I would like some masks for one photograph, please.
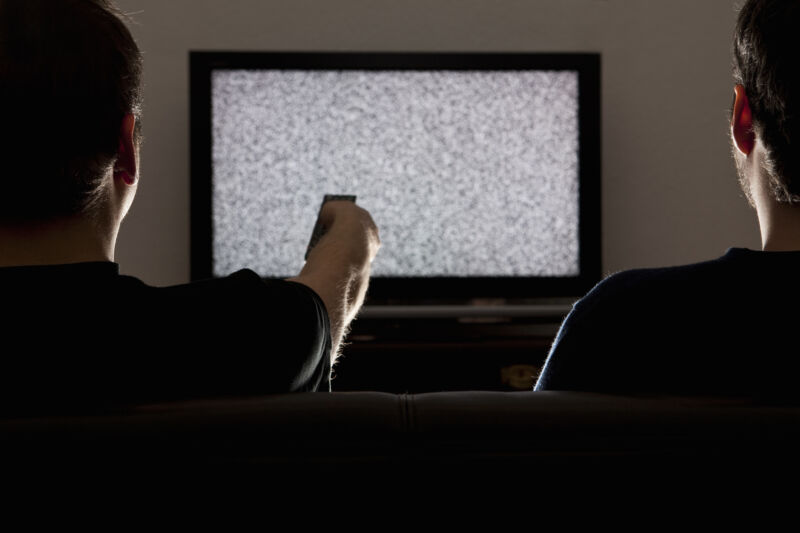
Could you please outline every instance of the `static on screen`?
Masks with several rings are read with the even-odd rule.
[[[578,73],[573,71],[381,71],[217,70],[212,76],[213,272],[218,277],[247,266],[265,277],[286,277],[298,274],[322,198],[326,193],[358,195],[358,203],[370,211],[380,230],[382,247],[372,267],[375,277],[462,277],[573,276],[579,274],[578,123]]]

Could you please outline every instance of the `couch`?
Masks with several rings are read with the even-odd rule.
[[[800,472],[797,450],[800,443],[800,406],[737,398],[639,397],[567,392],[511,392],[467,391],[413,394],[367,392],[302,393],[257,397],[222,398],[139,405],[104,413],[7,417],[0,422],[3,474],[41,475],[56,472],[142,476],[195,473],[289,481],[295,479],[393,480],[424,486],[431,483],[491,482],[501,486],[534,479],[543,484],[584,481],[599,475],[630,476],[642,479],[679,478],[705,472],[700,478],[719,480],[720,472],[736,479],[779,472],[788,476]]]

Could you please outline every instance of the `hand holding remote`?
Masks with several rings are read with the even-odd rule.
[[[318,224],[323,228],[322,233],[314,247],[308,252],[307,261],[311,261],[320,248],[324,249],[324,255],[329,256],[335,255],[339,261],[345,261],[357,269],[369,268],[380,246],[380,241],[377,228],[369,212],[349,201],[329,201],[322,206],[318,220]]]
[[[371,264],[380,246],[378,230],[369,212],[358,206],[350,199],[343,200],[327,199],[321,207],[317,223],[321,235],[309,244],[306,263],[299,275],[291,280],[310,286],[320,297],[326,306],[331,323],[332,357],[334,363],[344,333],[363,303],[368,286]]]
[[[322,215],[322,211],[326,203],[330,201],[347,201],[355,203],[356,199],[356,195],[334,195],[326,194],[323,199],[318,215],[304,258],[306,261],[311,250],[318,242],[321,237],[327,232],[327,228],[323,222]]]

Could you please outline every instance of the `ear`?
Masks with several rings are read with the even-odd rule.
[[[114,165],[114,177],[121,179],[126,185],[132,185],[136,183],[138,174],[136,149],[134,135],[136,120],[133,114],[126,114],[123,118],[120,131],[118,152],[116,161]]]
[[[751,110],[747,96],[742,85],[736,85],[734,89],[735,97],[731,122],[731,133],[734,144],[739,152],[746,156],[751,153],[755,145],[755,134],[753,130],[753,123]]]

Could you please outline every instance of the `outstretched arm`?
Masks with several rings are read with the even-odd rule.
[[[331,365],[335,362],[341,342],[362,304],[367,290],[372,261],[380,246],[378,230],[369,213],[353,203],[344,201],[332,201],[325,203],[319,217],[327,231],[309,254],[305,265],[298,276],[290,280],[306,285],[315,291],[323,301],[327,309],[331,326]]]

